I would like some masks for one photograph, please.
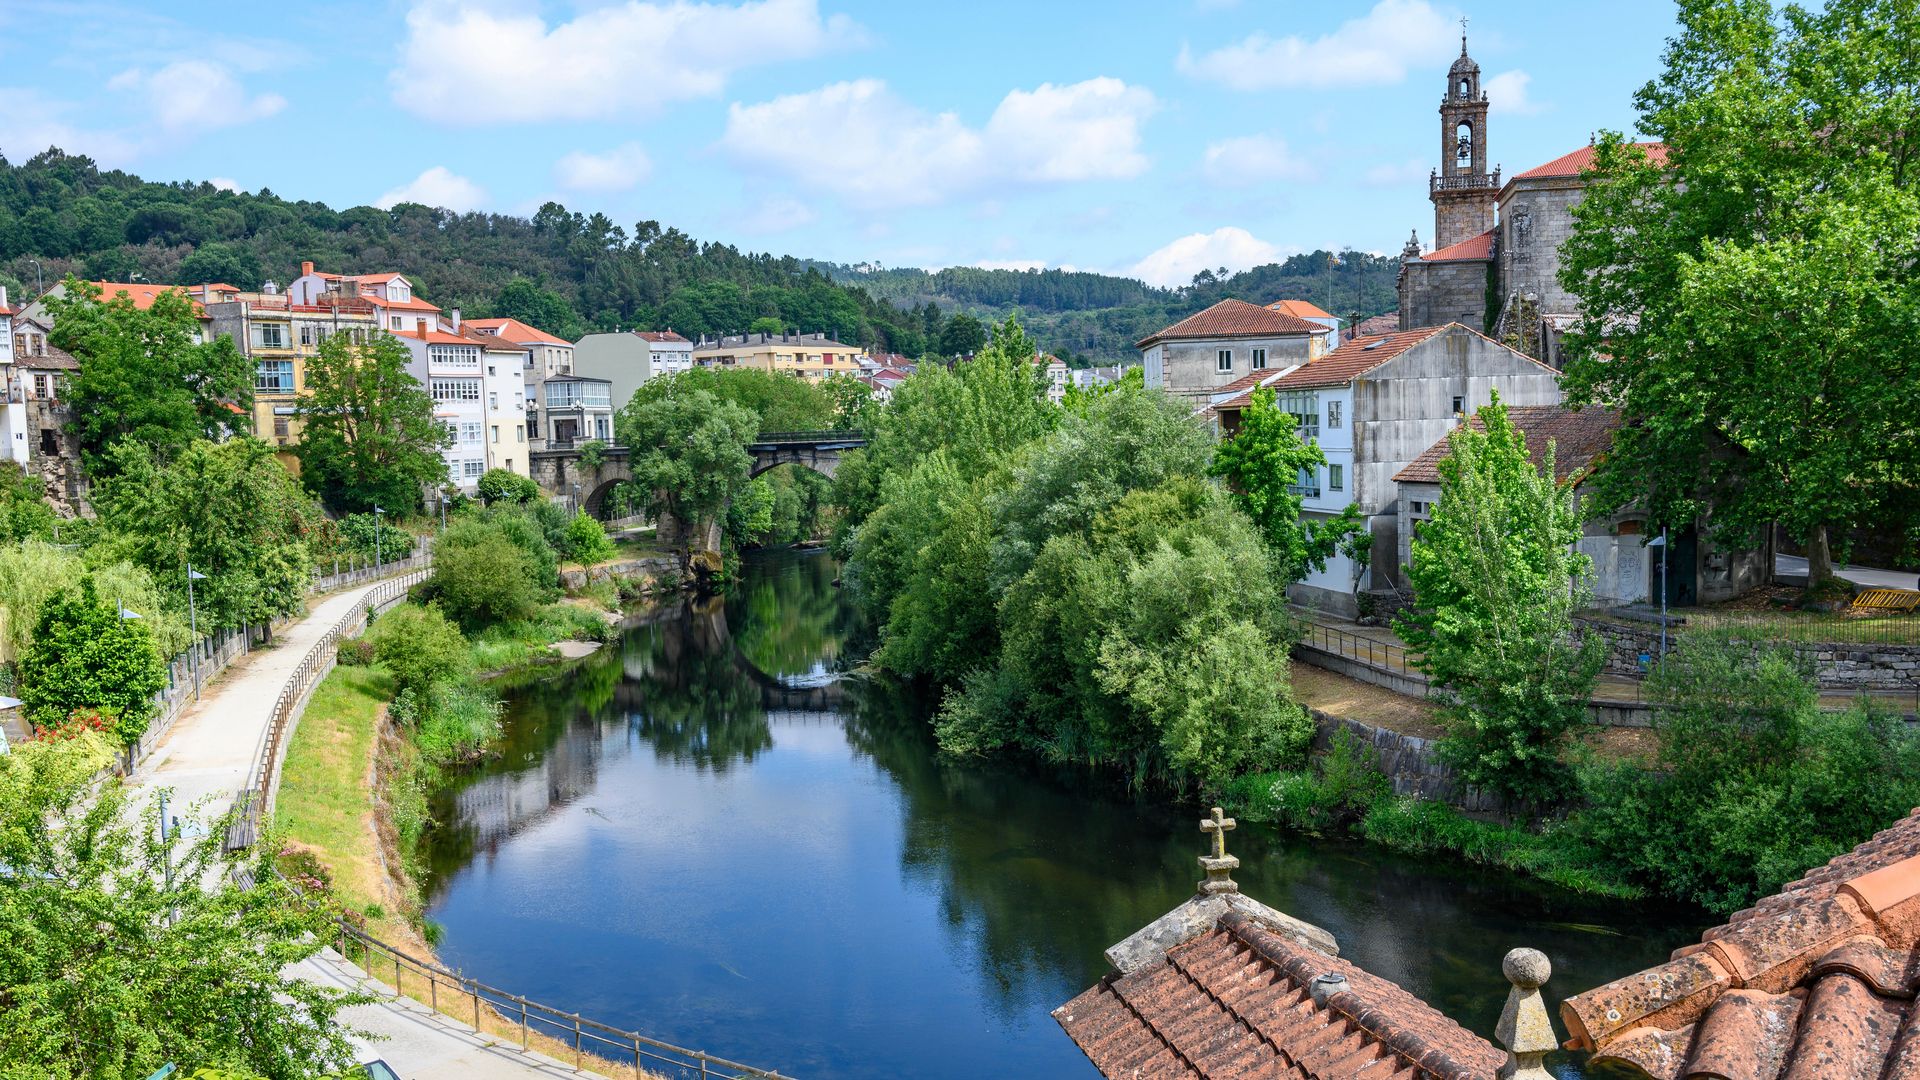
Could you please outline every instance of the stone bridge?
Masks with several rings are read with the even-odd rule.
[[[570,498],[591,516],[604,518],[607,497],[617,483],[633,480],[627,447],[607,446],[601,450],[597,467],[587,467],[577,449],[553,449],[533,451],[529,456],[532,479],[548,494]],[[810,469],[832,479],[843,452],[866,445],[865,435],[856,431],[765,432],[744,447],[754,457],[750,476],[757,476],[777,466],[788,464]]]

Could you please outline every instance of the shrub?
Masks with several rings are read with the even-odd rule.
[[[417,723],[413,740],[414,745],[429,763],[440,764],[473,756],[500,734],[501,703],[491,690],[470,681],[441,683],[434,691],[424,717]]]
[[[1378,766],[1374,748],[1355,739],[1344,727],[1332,737],[1327,753],[1315,761],[1310,771],[1250,774],[1228,785],[1229,795],[1249,818],[1271,821],[1293,830],[1321,836],[1340,831],[1364,817],[1379,800],[1389,797],[1390,785]]]
[[[17,675],[28,718],[37,724],[60,724],[77,710],[98,709],[115,716],[114,734],[124,745],[136,741],[152,717],[154,696],[166,686],[166,669],[144,620],[121,618],[116,609],[100,598],[90,577],[76,588],[62,590],[44,605],[32,644],[20,658]]]
[[[403,604],[389,611],[378,620],[368,634],[374,658],[390,671],[397,692],[411,691],[422,697],[431,697],[437,685],[464,678],[471,671],[471,657],[467,643],[457,627],[434,605]]]
[[[479,499],[486,505],[527,503],[539,499],[541,494],[538,485],[530,478],[502,468],[493,468],[484,473],[478,481],[476,488]]]
[[[340,666],[368,666],[376,661],[373,643],[364,636],[343,641],[338,645],[336,661]]]
[[[516,543],[508,528],[501,527],[514,518],[500,521],[466,521],[450,527],[437,542],[430,592],[447,614],[470,628],[528,617],[542,599],[535,578],[541,571],[523,545]],[[530,522],[515,527],[527,539]],[[545,546],[537,536],[529,538]]]
[[[574,515],[566,527],[567,548],[573,561],[586,565],[591,565],[612,558],[615,553],[615,547],[598,521],[583,512]]]
[[[604,440],[592,439],[581,443],[577,449],[580,466],[590,472],[598,471],[604,462],[608,445]]]
[[[393,561],[411,556],[416,544],[415,534],[393,524],[380,515],[366,513],[348,515],[337,522],[337,550],[341,555],[351,554],[363,561]]]

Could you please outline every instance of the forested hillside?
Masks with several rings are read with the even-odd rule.
[[[303,259],[337,272],[402,271],[415,281],[424,297],[473,317],[510,315],[569,338],[599,328],[674,329],[688,335],[788,328],[911,356],[972,350],[985,336],[972,316],[1020,312],[1043,347],[1081,363],[1133,359],[1133,340],[1228,295],[1256,301],[1294,296],[1329,305],[1327,255],[1316,253],[1225,277],[1203,272],[1190,286],[1170,291],[1103,274],[1058,271],[872,269],[841,266],[705,243],[652,219],[624,227],[605,216],[547,203],[530,218],[481,212],[455,213],[414,204],[336,210],[321,202],[284,200],[268,190],[239,194],[202,182],[152,183],[55,149],[17,165],[0,157],[0,281],[22,296],[69,273],[96,279],[189,283],[220,281],[248,289],[293,279]],[[1370,314],[1392,308],[1394,261],[1349,251],[1333,271],[1331,311]]]

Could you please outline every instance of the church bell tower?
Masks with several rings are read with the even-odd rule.
[[[1481,69],[1469,56],[1463,19],[1462,52],[1450,67],[1446,91],[1439,108],[1441,123],[1441,167],[1430,176],[1430,197],[1435,207],[1435,249],[1444,248],[1479,235],[1494,227],[1496,198],[1500,185],[1499,171],[1488,174],[1487,128],[1488,100],[1481,88]]]

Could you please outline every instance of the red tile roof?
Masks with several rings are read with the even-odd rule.
[[[118,283],[103,281],[88,282],[101,290],[99,300],[104,303],[112,301],[124,293],[137,310],[150,309],[160,293],[167,292],[177,292],[187,295],[197,315],[204,320],[208,318],[200,301],[187,294],[186,288],[178,285],[143,283]]]
[[[1324,332],[1326,327],[1237,299],[1227,299],[1161,330],[1138,342],[1136,347],[1145,348],[1162,341],[1300,335]]]
[[[523,344],[572,345],[568,341],[513,318],[466,319],[463,324],[491,333],[505,340]]]
[[[634,331],[635,335],[649,342],[670,343],[682,343],[691,344],[691,340],[673,331],[669,330],[660,332],[648,331]]]
[[[1620,413],[1595,406],[1574,411],[1560,406],[1508,406],[1508,417],[1524,437],[1530,459],[1536,468],[1543,463],[1548,443],[1555,445],[1555,480],[1563,481],[1583,475],[1611,445],[1613,434],[1623,423]],[[1399,483],[1439,483],[1438,464],[1450,454],[1451,443],[1443,437],[1392,478]],[[1471,430],[1485,430],[1478,414],[1467,420]]]
[[[1593,167],[1597,146],[1588,145],[1516,175],[1512,179],[1556,178],[1576,176]],[[1664,165],[1667,159],[1668,149],[1662,142],[1640,142],[1631,144],[1645,151],[1653,163]]]
[[[1397,312],[1392,312],[1369,317],[1363,320],[1354,328],[1357,336],[1373,336],[1389,334],[1399,330],[1399,316]]]
[[[1293,1080],[1476,1080],[1493,1077],[1506,1055],[1393,983],[1269,929],[1241,912],[1228,912],[1208,931],[1123,975],[1111,975],[1053,1013],[1057,1021],[1107,1078],[1204,1078],[1283,1077]],[[1317,1003],[1311,991],[1317,977],[1342,976]]]
[[[1379,337],[1351,339],[1333,351],[1294,370],[1272,385],[1275,390],[1318,388],[1344,385],[1442,333],[1458,323],[1397,332]]]
[[[1332,316],[1311,302],[1303,300],[1281,299],[1266,305],[1267,309],[1302,319],[1332,318]]]
[[[1659,1080],[1721,1076],[1744,1080],[1796,1080],[1800,1078],[1907,1078],[1920,1066],[1920,1010],[1914,1007],[1920,981],[1920,810],[1703,935],[1702,943],[1677,950],[1669,962],[1568,999],[1560,1008],[1573,1048],[1595,1050],[1594,1061],[1627,1065]]]
[[[415,296],[403,301],[391,300],[372,292],[363,292],[357,297],[380,307],[407,310],[438,312],[442,309]]]
[[[1433,262],[1486,260],[1491,258],[1495,230],[1491,229],[1477,236],[1420,256],[1420,262]]]

